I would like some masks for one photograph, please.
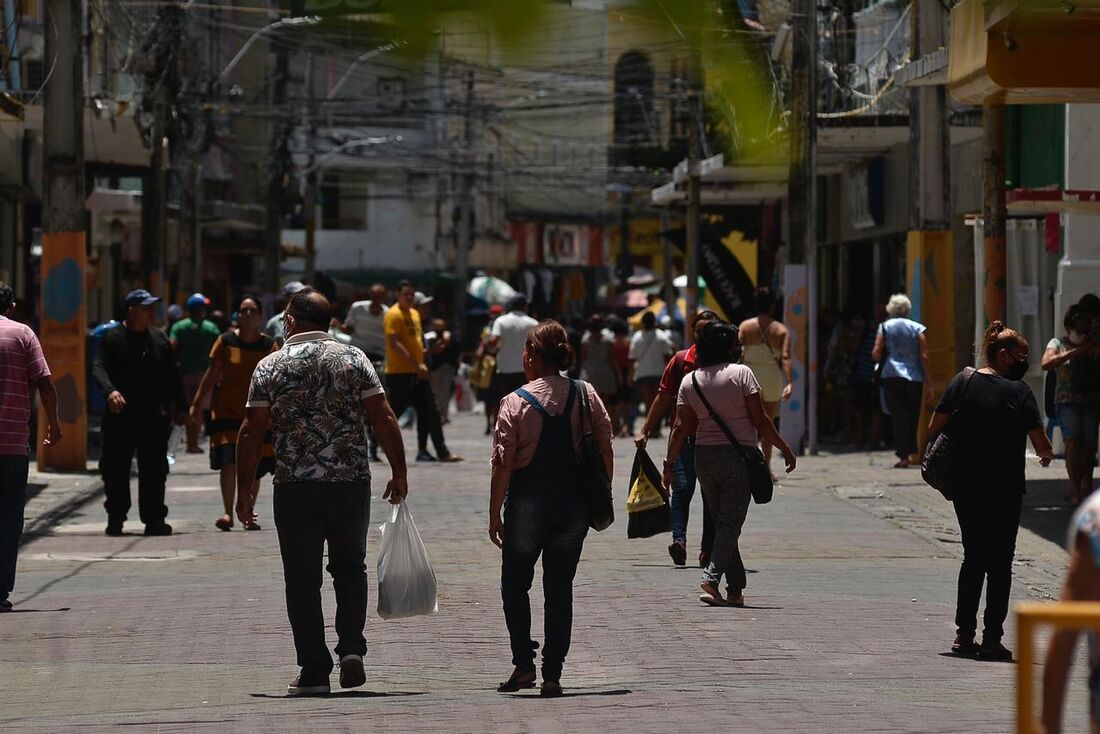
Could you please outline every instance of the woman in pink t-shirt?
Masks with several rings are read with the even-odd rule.
[[[696,436],[695,463],[701,489],[715,522],[715,537],[710,560],[703,573],[700,601],[712,606],[744,606],[745,570],[738,546],[738,541],[751,499],[748,468],[740,452],[732,449],[726,435],[728,431],[742,446],[755,449],[759,433],[781,451],[789,473],[795,468],[796,458],[765,412],[759,385],[750,367],[735,363],[741,351],[737,327],[722,321],[713,321],[701,329],[696,347],[696,370],[683,378],[678,393],[677,420],[670,437],[668,455],[664,463],[664,485],[670,487],[672,480],[671,468],[681,450],[686,436],[694,432]],[[723,575],[727,583],[727,598],[721,595],[719,588]],[[714,413],[705,407],[699,392],[705,396]]]

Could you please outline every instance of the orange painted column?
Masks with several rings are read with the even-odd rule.
[[[38,421],[37,461],[39,470],[66,471],[85,471],[87,459],[86,360],[85,235],[82,231],[42,234],[41,341],[58,397],[58,410],[63,436],[58,444],[47,448],[40,445],[48,422],[41,410]]]

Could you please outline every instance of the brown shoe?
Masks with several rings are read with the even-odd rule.
[[[731,589],[727,588],[727,605],[732,607],[741,608],[745,608],[745,599],[743,591],[734,591]]]
[[[438,459],[439,462],[448,463],[455,463],[464,461],[463,457],[452,454],[449,454],[445,456]]]

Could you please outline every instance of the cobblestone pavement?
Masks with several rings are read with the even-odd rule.
[[[589,535],[577,581],[574,641],[563,678],[568,697],[548,702],[528,693],[506,696],[493,691],[511,670],[498,589],[499,554],[485,535],[488,443],[479,418],[461,415],[448,429],[448,442],[469,461],[458,465],[411,465],[411,506],[440,581],[440,611],[435,617],[386,622],[369,613],[367,686],[321,699],[287,699],[283,694],[295,667],[267,484],[260,503],[262,532],[218,532],[212,524],[221,511],[216,479],[203,456],[183,458],[170,475],[168,502],[176,536],[105,538],[101,501],[87,477],[37,477],[43,487],[27,510],[35,534],[23,547],[14,601],[19,612],[0,616],[0,730],[205,732],[398,731],[511,732],[697,732],[711,730],[798,732],[1007,732],[1012,729],[1015,665],[959,660],[946,654],[953,635],[954,586],[960,549],[950,508],[911,471],[891,471],[887,454],[848,454],[804,459],[768,507],[752,506],[742,543],[750,577],[747,609],[712,609],[697,603],[698,570],[672,568],[662,538],[628,541],[623,517],[607,532]],[[1060,545],[1069,513],[1057,507],[1062,469],[1035,467],[1021,538],[1015,600],[1056,594],[1065,557]],[[618,440],[615,488],[620,511],[634,446]],[[1083,731],[1084,692],[1078,684],[1069,731]],[[372,582],[379,532],[372,528],[369,547]],[[373,526],[385,510],[376,487]],[[697,541],[700,516],[695,512],[689,542]],[[326,613],[331,623],[331,594],[326,586]],[[541,608],[537,580],[532,604]]]

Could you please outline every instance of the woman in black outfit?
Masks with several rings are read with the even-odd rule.
[[[1008,610],[1014,552],[1025,485],[1026,437],[1030,439],[1044,467],[1053,460],[1052,448],[1043,429],[1037,402],[1029,387],[1021,381],[1029,369],[1029,345],[1023,337],[996,320],[985,333],[983,347],[987,365],[975,371],[968,369],[953,378],[930,422],[930,437],[936,436],[951,422],[960,422],[952,428],[952,451],[955,458],[951,479],[955,507],[965,552],[959,575],[956,616],[957,636],[951,651],[963,655],[977,655],[990,660],[1012,660],[1012,653],[1000,643]],[[983,584],[987,583],[982,645],[975,644],[976,620]]]

